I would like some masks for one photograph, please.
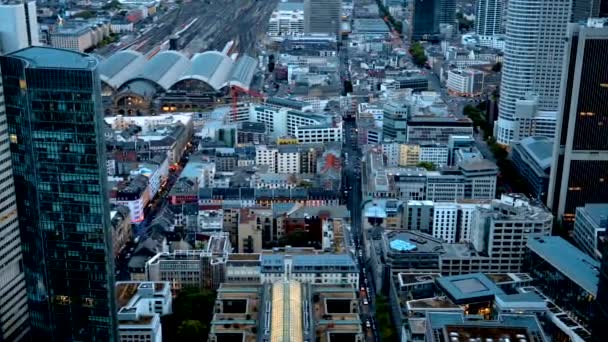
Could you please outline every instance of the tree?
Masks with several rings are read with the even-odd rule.
[[[417,164],[418,167],[422,167],[429,171],[435,171],[436,169],[436,167],[434,163],[430,162],[421,162]]]
[[[163,317],[163,340],[170,341],[180,340],[181,334],[189,334],[195,332],[200,328],[200,338],[194,341],[205,341],[209,331],[209,323],[212,319],[216,295],[215,291],[207,290],[201,290],[198,288],[184,288],[173,301],[173,315]],[[189,321],[199,322],[197,324]]]
[[[180,340],[189,341],[205,341],[207,336],[204,332],[204,326],[200,321],[196,320],[186,320],[181,323],[178,329],[177,336]]]
[[[421,67],[425,65],[427,61],[427,57],[426,57],[424,49],[420,43],[418,42],[414,42],[410,47],[410,53],[412,56],[413,62],[417,65]]]

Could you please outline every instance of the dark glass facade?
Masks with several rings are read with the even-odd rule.
[[[439,34],[440,6],[440,0],[414,0],[412,34],[411,36],[412,40],[420,40],[433,39]]]
[[[608,28],[594,28],[579,26],[577,30],[573,30],[569,43],[569,51],[565,66],[567,74],[562,92],[563,101],[556,135],[559,139],[559,144],[554,151],[554,160],[549,192],[549,205],[557,216],[569,227],[574,219],[576,208],[587,203],[605,203],[608,190],[608,107],[608,66],[605,61],[608,54]]]
[[[595,303],[593,314],[593,319],[591,323],[592,333],[592,340],[596,342],[601,342],[605,341],[606,335],[606,322],[608,322],[608,244],[605,243],[601,246],[597,246],[602,250],[603,256],[600,266],[599,273],[599,278],[597,296]]]
[[[89,56],[65,50],[35,47],[22,50],[0,58],[4,88],[10,145],[24,258],[33,340],[38,341],[113,341],[117,340],[114,295],[114,285],[109,208],[107,190],[106,164],[100,89],[96,60]]]

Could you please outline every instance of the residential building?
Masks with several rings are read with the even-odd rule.
[[[520,124],[533,126],[538,116],[542,116],[541,112],[551,112],[547,116],[554,118],[560,101],[560,85],[562,77],[562,61],[564,57],[565,49],[563,41],[566,34],[571,12],[572,0],[509,0],[507,4],[506,19],[506,41],[500,91],[499,113],[495,129],[495,135],[498,143],[508,145],[513,141],[517,141],[528,136],[524,129],[520,133]],[[520,112],[519,106],[526,106],[526,103],[518,103],[521,99],[533,93],[538,98],[536,110]]]
[[[434,202],[430,201],[408,200],[405,206],[404,217],[404,230],[420,231],[427,234],[431,234],[433,219]]]
[[[454,95],[472,97],[481,95],[484,88],[484,80],[485,74],[481,71],[473,69],[456,69],[448,71],[447,86],[448,90]]]
[[[126,243],[132,239],[133,235],[132,227],[129,208],[124,206],[118,205],[119,206],[114,206],[110,212],[112,228],[112,240],[113,250],[115,258],[118,258],[124,247]]]
[[[281,36],[303,34],[304,32],[304,7],[303,3],[291,2],[280,2],[275,10],[271,15],[268,26],[268,34],[272,36]]]
[[[142,175],[138,175],[128,180],[119,182],[110,190],[110,203],[120,205],[126,206],[129,210],[132,223],[141,223],[145,218],[145,208],[151,199],[150,192],[150,188],[148,178]]]
[[[158,342],[162,341],[162,337],[161,316],[172,314],[172,296],[169,282],[128,282],[120,281],[115,284],[116,299],[118,310],[118,341],[123,342],[136,342],[143,341]]]
[[[479,0],[476,5],[475,32],[478,36],[487,37],[495,36],[500,34],[504,34],[502,22],[502,18],[505,13],[503,10],[503,4],[504,0]]]
[[[440,8],[441,8],[440,3],[441,0],[418,0],[413,3],[412,25],[411,38],[413,40],[425,40],[436,39],[439,33],[440,15],[441,17]]]
[[[27,282],[32,338],[40,340],[79,340],[98,341],[117,340],[116,310],[114,292],[114,268],[112,248],[112,235],[107,184],[106,155],[103,115],[101,111],[101,93],[97,59],[77,52],[51,48],[31,47],[0,57],[6,105],[9,138],[13,163],[13,172],[24,259],[23,265]]]
[[[555,236],[531,237],[527,242],[527,252],[524,263],[524,268],[534,278],[533,285],[558,305],[571,312],[586,326],[592,316],[593,303],[597,295],[600,263],[560,237]]]
[[[420,161],[420,154],[421,152],[420,145],[414,144],[399,144],[399,159],[398,166],[416,166]]]
[[[262,212],[248,208],[242,208],[239,215],[238,234],[239,239],[237,249],[239,253],[259,253],[262,249],[262,241],[263,231],[269,231],[272,224],[272,212],[266,211]]]
[[[264,145],[259,145],[261,146],[256,146],[256,150],[255,165],[268,165],[268,171],[272,173],[277,173],[277,163],[278,147],[272,147]]]
[[[528,185],[532,195],[536,198],[540,199],[544,201],[546,198],[549,185],[550,167],[551,169],[553,146],[553,140],[545,137],[528,137],[512,144],[512,156],[513,163],[519,173]]]
[[[21,49],[31,46],[40,45],[39,32],[37,18],[36,1],[3,1],[0,5],[0,16],[3,20],[0,21],[0,52],[3,54],[8,54]]]
[[[26,275],[23,269],[22,245],[17,214],[17,203],[12,170],[12,165],[10,152],[9,137],[7,130],[7,116],[5,111],[4,96],[0,96],[0,128],[4,133],[0,134],[0,147],[2,159],[0,166],[0,191],[2,195],[0,202],[0,213],[3,218],[0,222],[0,274],[3,274],[0,278],[0,341],[20,341],[29,333],[29,316],[26,286]],[[0,91],[2,91],[2,80],[0,76]]]
[[[471,241],[472,230],[477,228],[472,226],[473,221],[472,219],[478,209],[483,208],[489,209],[491,206],[489,200],[481,201],[462,200],[455,203],[434,202],[433,205],[431,220],[431,234],[435,237],[440,239],[448,243],[465,242]]]
[[[608,168],[608,142],[601,138],[608,133],[608,128],[602,121],[608,110],[603,104],[608,100],[608,94],[605,90],[606,85],[602,79],[608,78],[608,67],[598,61],[608,53],[608,29],[605,19],[589,20],[588,25],[570,25],[567,46],[567,55],[564,61],[564,78],[562,89],[558,123],[553,154],[547,204],[554,212],[558,220],[562,220],[568,227],[574,219],[576,208],[588,203],[605,203],[608,190],[605,173]]]
[[[589,203],[582,207],[578,207],[576,210],[573,235],[574,241],[582,251],[597,260],[602,260],[602,250],[605,243],[608,225],[608,204],[603,203],[599,204]]]
[[[304,32],[308,34],[313,33],[322,33],[334,35],[339,37],[340,33],[342,8],[341,7],[342,0],[304,0]]]

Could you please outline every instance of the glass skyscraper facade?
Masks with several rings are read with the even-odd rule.
[[[608,25],[608,20],[603,24],[601,20],[597,25],[584,26],[572,24],[569,29],[566,58],[564,62],[564,79],[556,134],[548,195],[548,206],[552,209],[556,216],[570,227],[574,220],[576,209],[588,203],[605,203],[608,190],[608,117],[608,68],[605,63],[608,52]]]
[[[37,47],[31,47],[0,57],[14,178],[33,339],[37,341],[113,341],[117,339],[116,314],[114,298],[114,281],[104,139],[99,76],[97,72],[98,61],[93,57],[71,51]]]

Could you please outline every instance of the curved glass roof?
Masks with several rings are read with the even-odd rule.
[[[138,52],[131,50],[125,50],[116,53],[100,63],[99,66],[100,79],[113,88],[117,88],[134,76],[140,72],[146,61],[145,56]]]
[[[216,90],[220,89],[224,86],[230,74],[234,64],[230,57],[217,51],[209,51],[195,55],[192,59],[191,67],[189,69],[179,80],[190,79],[197,79],[206,82]]]
[[[248,56],[243,56],[237,60],[237,61],[230,77],[230,82],[237,86],[248,90],[256,70],[257,66],[257,61],[255,58]]]
[[[417,247],[416,245],[408,241],[403,240],[399,239],[394,240],[390,242],[390,247],[395,250],[404,252],[405,251],[411,251],[416,249]]]
[[[283,281],[274,283],[272,289],[272,306],[271,329],[270,342],[303,342],[302,307],[302,295],[301,284],[296,281]]]
[[[191,64],[190,60],[180,53],[173,51],[163,51],[155,56],[146,63],[137,78],[142,78],[154,82],[165,89],[169,89],[178,79],[190,66]]]

